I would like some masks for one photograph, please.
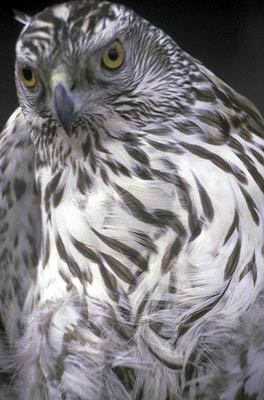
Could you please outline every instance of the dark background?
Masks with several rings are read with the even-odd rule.
[[[264,1],[250,0],[232,0],[228,1],[216,0],[198,1],[184,0],[123,0],[122,3],[132,8],[171,35],[181,47],[202,61],[210,69],[238,91],[251,99],[264,114]],[[45,7],[57,2],[45,0],[33,3],[21,3],[13,1],[9,2],[7,6],[0,5],[0,70],[1,74],[0,85],[0,125],[2,126],[9,115],[17,107],[13,73],[15,42],[21,28],[20,24],[14,20],[12,9],[15,8],[31,15]]]

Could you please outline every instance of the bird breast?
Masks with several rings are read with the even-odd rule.
[[[110,275],[112,280],[129,292],[145,275],[150,266],[157,269],[155,274],[151,273],[151,287],[158,279],[163,255],[165,251],[164,247],[169,237],[169,242],[175,239],[179,232],[175,232],[175,227],[167,225],[159,215],[169,211],[176,218],[178,202],[174,185],[160,181],[144,181],[137,178],[115,177],[107,185],[99,177],[94,179],[86,190],[81,190],[78,181],[78,175],[65,170],[56,183],[56,191],[60,193],[60,201],[54,205],[54,195],[50,195],[50,205],[43,210],[44,218],[49,221],[46,227],[46,236],[49,236],[50,251],[43,251],[49,254],[49,259],[47,271],[51,268],[58,270],[56,279],[62,280],[61,276],[83,283],[87,279],[91,285],[89,292],[106,299],[106,286],[104,273]],[[53,288],[58,296],[58,286]],[[46,189],[54,177],[45,185]],[[68,286],[65,281],[62,286]]]

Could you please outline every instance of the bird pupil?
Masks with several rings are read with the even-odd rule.
[[[27,67],[24,67],[23,70],[23,75],[26,81],[31,81],[33,77],[33,75],[31,69]]]
[[[111,61],[115,61],[117,60],[119,55],[118,56],[118,52],[116,48],[112,47],[113,48],[110,48],[108,52],[108,56]]]

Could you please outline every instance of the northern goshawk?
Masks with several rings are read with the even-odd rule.
[[[174,43],[165,33],[123,6],[103,1],[83,0],[51,7],[32,17],[16,15],[24,25],[16,46],[16,83],[20,107],[9,120],[0,137],[0,312],[3,332],[0,353],[2,399],[41,400],[170,400],[193,399],[213,400],[264,399],[264,311],[263,293],[264,271],[263,259],[264,247],[264,122],[257,109]]]

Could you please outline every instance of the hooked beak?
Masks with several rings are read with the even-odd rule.
[[[53,104],[54,110],[59,121],[68,136],[70,136],[72,131],[72,124],[76,118],[77,114],[75,110],[75,104],[74,99],[72,94],[67,90],[62,82],[58,82],[54,88],[53,97]]]

